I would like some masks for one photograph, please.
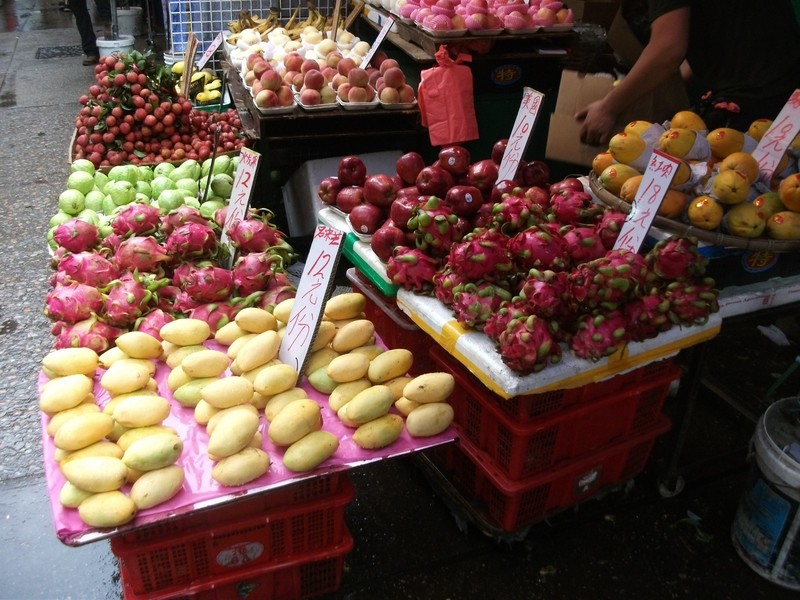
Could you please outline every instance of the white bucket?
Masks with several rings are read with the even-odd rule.
[[[755,572],[776,584],[794,590],[800,590],[800,398],[787,398],[775,402],[763,414],[757,425],[753,440],[755,459],[747,485],[741,499],[732,527],[732,539],[738,553]]]
[[[114,40],[101,37],[96,39],[100,57],[104,57],[109,56],[115,53],[126,54],[132,51],[134,47],[134,39],[133,35],[118,35],[118,39]]]
[[[117,19],[118,33],[128,35],[139,36],[143,34],[142,23],[142,7],[136,6],[125,8],[117,8]]]

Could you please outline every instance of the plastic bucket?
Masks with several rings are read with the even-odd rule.
[[[118,39],[115,40],[102,37],[96,39],[100,57],[104,57],[109,56],[115,53],[126,54],[132,51],[134,47],[134,39],[133,35],[118,35]]]
[[[755,459],[733,523],[731,532],[733,544],[741,557],[755,572],[774,583],[793,590],[800,590],[800,398],[793,397],[777,401],[766,410],[757,424],[753,440],[753,450]]]
[[[119,35],[128,35],[139,36],[143,34],[142,23],[142,7],[136,6],[125,8],[117,8],[117,23]]]

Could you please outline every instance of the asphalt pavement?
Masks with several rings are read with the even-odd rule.
[[[730,529],[747,474],[747,447],[754,425],[714,395],[702,391],[681,460],[684,489],[676,495],[662,485],[675,448],[676,429],[658,440],[642,475],[516,535],[494,535],[481,529],[466,501],[448,497],[417,458],[403,457],[360,467],[347,474],[357,492],[344,517],[355,544],[345,559],[340,589],[327,597],[351,600],[468,600],[481,598],[526,599],[790,598],[797,597],[753,572],[736,553],[730,539]],[[0,33],[0,215],[3,245],[0,263],[0,435],[0,600],[108,600],[122,598],[119,567],[107,540],[70,548],[56,538],[44,479],[36,380],[41,358],[52,347],[51,326],[41,310],[51,271],[44,235],[68,173],[68,149],[80,96],[93,81],[93,72],[74,51],[80,40],[69,14],[59,11],[57,0],[5,0],[0,6],[4,18]],[[663,410],[678,423],[685,407],[681,396],[670,396]],[[237,597],[261,598],[258,591]]]

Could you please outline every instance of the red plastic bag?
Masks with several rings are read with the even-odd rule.
[[[435,54],[438,65],[421,72],[421,79],[418,91],[418,105],[420,110],[422,125],[428,129],[431,145],[437,146],[461,143],[479,138],[478,128],[474,104],[472,72],[469,67],[459,63],[472,59],[469,55],[459,54],[454,61],[448,53],[446,46],[441,45]]]

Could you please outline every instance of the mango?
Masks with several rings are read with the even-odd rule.
[[[413,437],[429,437],[437,435],[446,430],[452,422],[454,417],[454,410],[450,404],[443,402],[437,402],[435,403],[423,404],[411,411],[406,418],[406,428],[409,434]]]
[[[775,213],[767,220],[766,227],[767,236],[773,239],[784,240],[795,240],[800,239],[800,213],[792,211],[780,211]]]
[[[42,360],[42,364],[43,368],[51,372],[57,376],[64,376],[76,374],[80,374],[92,377],[95,373],[99,364],[99,359],[98,354],[94,349],[83,347],[78,348],[63,348],[50,351]]]
[[[269,396],[283,392],[296,386],[299,376],[299,374],[293,366],[283,363],[279,363],[268,367],[261,371],[256,377],[253,383],[253,387],[256,392],[264,395]]]
[[[179,346],[172,352],[164,358],[164,362],[166,362],[167,366],[173,369],[181,365],[184,359],[191,354],[197,352],[207,349],[201,344],[192,344],[194,345],[183,346]]]
[[[288,446],[312,431],[320,430],[322,426],[322,419],[320,406],[312,399],[299,399],[286,405],[282,410],[277,413],[270,423],[268,429],[268,436],[273,443],[279,446]]]
[[[68,481],[66,481],[59,492],[59,501],[62,506],[69,508],[77,508],[84,500],[93,495],[93,492],[89,492],[78,488]]]
[[[57,412],[49,420],[46,427],[46,431],[49,436],[53,437],[60,427],[67,421],[79,415],[87,413],[95,413],[100,412],[100,408],[93,402],[89,403],[83,402],[72,408]]]
[[[375,327],[371,320],[365,319],[356,319],[337,329],[330,343],[332,349],[340,353],[344,353],[360,346],[366,345],[374,340],[375,332]]]
[[[277,356],[280,345],[280,338],[277,332],[273,330],[269,330],[257,335],[246,343],[238,352],[235,359],[236,366],[243,372],[246,372],[271,360]]]
[[[114,346],[99,355],[98,359],[99,361],[99,366],[106,369],[112,364],[118,360],[129,357],[121,348]]]
[[[267,421],[272,421],[275,415],[290,402],[295,400],[308,398],[307,392],[302,387],[295,387],[267,398],[266,404],[263,408],[264,414]]]
[[[340,384],[330,377],[327,372],[327,366],[321,367],[314,371],[309,373],[308,378],[309,383],[315,390],[325,394],[329,394]]]
[[[332,380],[341,383],[352,381],[362,378],[366,376],[371,363],[368,357],[360,354],[348,354],[339,355],[331,361],[326,368],[326,372]]]
[[[61,469],[64,476],[68,481],[80,489],[94,493],[99,493],[118,489],[126,483],[128,474],[128,469],[121,459],[107,456],[89,456],[66,462]]]
[[[363,354],[372,360],[387,350],[381,346],[377,344],[367,344],[350,350],[350,353],[357,354]]]
[[[404,426],[404,422],[401,416],[394,414],[387,414],[383,416],[364,423],[357,428],[352,437],[353,441],[360,447],[366,449],[379,449],[390,445],[396,441],[402,433]]]
[[[105,438],[113,430],[114,422],[112,416],[99,412],[89,412],[77,416],[65,422],[58,430],[53,439],[54,445],[62,450],[73,451],[86,447]]]
[[[173,343],[180,346],[200,345],[211,337],[211,329],[208,323],[204,320],[188,318],[177,319],[162,326],[159,332],[163,340]]]
[[[335,453],[339,445],[339,438],[331,432],[319,430],[311,432],[292,444],[286,449],[282,461],[284,466],[289,470],[295,472],[304,472],[312,470],[329,458]]]
[[[112,396],[142,389],[147,385],[151,377],[149,368],[140,363],[132,362],[124,360],[120,360],[111,365],[100,378],[100,385]]]
[[[332,296],[327,301],[324,310],[324,317],[332,321],[355,318],[362,315],[366,306],[366,297],[362,294],[358,292],[349,292]]]
[[[156,359],[160,357],[163,351],[161,341],[148,333],[141,331],[128,331],[116,338],[115,345],[131,358],[150,359]]]
[[[385,351],[370,361],[367,375],[373,383],[382,384],[398,377],[405,375],[413,365],[414,359],[413,353],[409,350],[400,348]]]
[[[178,435],[176,430],[171,427],[163,425],[150,425],[152,426],[138,427],[129,429],[120,436],[116,442],[116,444],[123,452],[135,441],[154,434],[165,434]]]
[[[234,360],[238,354],[239,350],[249,341],[257,336],[258,334],[251,333],[247,333],[235,339],[228,347],[227,353],[228,357]]]
[[[330,344],[336,333],[336,328],[335,324],[329,321],[323,321],[320,322],[312,343],[310,347],[310,352],[315,352],[326,347]]]
[[[129,468],[144,472],[162,468],[175,463],[183,451],[183,442],[179,436],[171,433],[157,433],[133,441],[123,454],[122,461]]]
[[[402,415],[407,417],[410,412],[414,409],[422,405],[412,401],[404,397],[400,397],[395,401],[394,406]]]
[[[230,487],[243,485],[260,477],[269,471],[270,463],[270,457],[266,452],[259,448],[248,447],[231,456],[223,458],[214,465],[211,472],[211,477],[221,485]]]
[[[175,391],[185,384],[193,380],[193,378],[186,373],[180,365],[170,370],[166,382],[168,389],[173,392]]]
[[[611,193],[618,196],[622,186],[627,179],[641,174],[638,170],[628,165],[619,163],[615,163],[603,170],[599,177],[600,182],[605,189]]]
[[[228,367],[229,361],[227,354],[216,350],[206,349],[189,355],[182,361],[180,366],[187,375],[194,378],[206,378],[217,377],[223,374]]]
[[[115,443],[106,439],[102,439],[94,443],[74,451],[68,451],[60,458],[59,463],[62,466],[71,460],[91,456],[109,456],[117,458],[122,458],[123,453],[123,449]],[[62,450],[57,448],[57,452],[65,452]]]
[[[326,367],[332,359],[340,354],[328,346],[310,353],[309,354],[303,367],[303,373],[311,373],[322,367]]]
[[[285,325],[289,322],[290,315],[294,304],[294,298],[292,297],[281,301],[273,308],[272,313],[276,320]]]
[[[390,388],[395,401],[402,397],[403,397],[403,392],[406,384],[413,380],[413,377],[409,375],[402,375],[404,376],[397,377],[383,383],[383,384]]]
[[[209,438],[208,447],[208,454],[223,458],[234,454],[247,447],[260,425],[259,415],[244,410],[234,410],[227,413],[219,420]]]
[[[251,414],[257,417],[259,416],[259,412],[253,405],[248,403],[249,404],[242,404],[223,409],[219,409],[213,414],[211,414],[206,425],[206,430],[209,436],[213,434],[217,425],[227,414],[238,411],[246,412],[246,413]]]
[[[113,418],[121,425],[128,428],[141,427],[160,424],[170,413],[170,403],[166,398],[156,395],[133,395],[125,398],[116,405],[113,411]]]
[[[194,408],[202,398],[202,392],[204,388],[211,384],[220,380],[218,377],[205,377],[207,378],[191,379],[172,392],[175,400],[183,406]]]
[[[208,423],[212,416],[222,410],[212,406],[203,400],[199,401],[194,410],[194,418],[196,423],[204,426]]]
[[[83,374],[77,373],[55,378],[45,383],[40,392],[39,403],[40,410],[48,414],[53,414],[64,410],[73,408],[81,404],[88,394],[92,393],[94,383],[93,379]]]
[[[137,509],[141,510],[153,507],[168,501],[181,491],[185,478],[184,469],[178,465],[171,465],[143,473],[132,485],[130,491],[130,497],[136,505]]]
[[[256,307],[246,307],[236,314],[234,322],[244,331],[250,333],[262,333],[269,330],[277,330],[277,320],[275,316],[267,310]]]
[[[338,384],[334,390],[329,394],[328,403],[332,411],[336,412],[351,400],[359,393],[371,387],[373,383],[367,378],[362,378],[352,381]]]
[[[132,499],[118,490],[95,494],[83,501],[78,508],[78,512],[82,521],[92,527],[104,528],[117,527],[132,521],[136,513],[136,504]]]
[[[379,385],[374,385],[357,394],[337,411],[337,415],[344,424],[348,426],[360,425],[387,414],[394,401],[391,390],[387,386]]]
[[[218,329],[214,334],[214,338],[219,344],[230,347],[230,346],[234,341],[247,334],[248,332],[243,329],[234,321],[230,321]]]
[[[429,403],[444,402],[452,393],[455,387],[455,380],[452,374],[445,372],[434,372],[422,374],[416,377],[406,384],[403,390],[403,396],[414,402],[421,403]]]
[[[254,391],[253,384],[249,382],[246,378],[239,376],[231,376],[215,380],[202,388],[201,393],[201,399],[213,406],[220,409],[242,404],[248,403],[252,396]]]

